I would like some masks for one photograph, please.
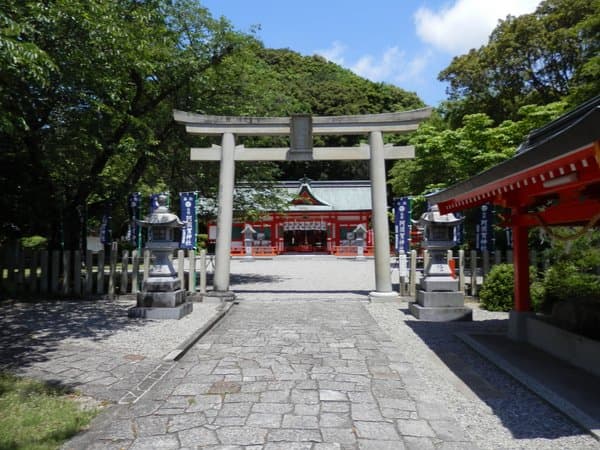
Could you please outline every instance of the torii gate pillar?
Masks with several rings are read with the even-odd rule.
[[[191,148],[191,159],[220,161],[215,271],[214,275],[213,290],[207,295],[231,301],[236,296],[230,289],[230,265],[231,235],[233,216],[233,197],[235,174],[235,161],[305,161],[328,160],[370,160],[370,170],[372,205],[372,218],[375,246],[375,290],[369,294],[371,299],[396,297],[397,293],[392,290],[390,271],[390,258],[385,159],[414,159],[414,148],[410,146],[399,147],[383,144],[383,132],[403,133],[417,129],[419,123],[431,115],[432,108],[411,111],[357,116],[317,117],[304,115],[290,118],[275,118],[208,116],[178,111],[174,111],[175,120],[186,125],[186,131],[191,134],[204,135],[222,135],[221,147],[214,145],[210,148]],[[329,135],[369,135],[369,144],[356,147],[312,148],[312,134]],[[290,136],[291,148],[247,148],[235,145],[235,135],[256,136]]]

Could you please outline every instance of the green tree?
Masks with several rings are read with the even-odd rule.
[[[491,35],[487,44],[466,54],[454,58],[451,64],[439,74],[439,80],[449,82],[449,101],[443,106],[452,126],[459,126],[463,115],[479,112],[485,113],[497,123],[507,119],[517,120],[519,107],[529,104],[545,104],[561,100],[569,96],[568,100],[572,106],[600,92],[600,0],[544,0],[534,12],[517,17],[509,16],[500,22]]]
[[[214,21],[207,11],[189,0],[140,2],[132,0],[59,0],[48,2],[10,0],[3,4],[4,27],[1,36],[1,60],[8,63],[0,67],[1,110],[9,112],[1,120],[0,139],[6,147],[0,157],[2,184],[7,188],[0,205],[6,213],[2,222],[20,227],[22,233],[51,235],[55,244],[61,239],[59,231],[63,225],[67,247],[77,247],[81,219],[87,207],[93,211],[108,202],[117,202],[138,182],[151,164],[162,165],[181,143],[183,132],[171,120],[171,110],[183,103],[188,107],[201,96],[196,86],[204,73],[241,45],[245,37],[232,32],[227,21]],[[21,71],[28,76],[19,78]]]

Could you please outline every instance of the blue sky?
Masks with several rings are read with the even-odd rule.
[[[438,73],[449,65],[453,57],[463,54],[486,43],[490,33],[498,22],[509,14],[516,15],[534,12],[539,0],[335,0],[307,0],[297,1],[275,0],[200,0],[201,4],[209,9],[214,17],[226,16],[236,29],[246,32],[258,26],[257,36],[268,48],[288,48],[304,55],[319,54],[368,79],[390,83],[418,94],[428,105],[436,106],[446,98],[445,85],[437,80]]]

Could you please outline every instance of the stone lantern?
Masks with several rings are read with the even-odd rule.
[[[253,237],[256,231],[250,224],[245,224],[245,228],[241,231],[244,237],[245,255],[245,259],[253,259],[252,251],[253,243]]]
[[[145,246],[154,255],[154,260],[150,268],[148,278],[143,282],[142,291],[137,294],[137,306],[129,310],[129,316],[156,319],[179,319],[192,311],[193,305],[186,301],[186,294],[182,287],[182,280],[178,278],[170,257],[175,249],[179,248],[179,243],[174,240],[174,230],[185,225],[176,215],[170,212],[166,205],[167,196],[162,194],[158,198],[158,207],[148,216],[143,220],[138,220],[139,225],[148,229],[148,241]]]
[[[364,224],[359,224],[353,231],[355,235],[355,240],[357,248],[357,255],[356,260],[365,260],[364,253],[365,241],[367,230]]]
[[[463,218],[459,218],[452,214],[441,215],[438,206],[434,205],[430,210],[422,215],[419,222],[423,227],[423,246],[430,254],[430,260],[428,265],[424,270],[424,277],[421,281],[417,296],[417,302],[410,305],[410,310],[413,315],[420,319],[431,321],[471,320],[472,316],[472,311],[464,306],[464,293],[459,291],[459,281],[451,271],[447,257],[448,251],[456,244],[454,240],[455,228],[462,222]]]

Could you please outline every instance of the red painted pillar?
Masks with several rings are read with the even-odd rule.
[[[514,263],[514,275],[515,279],[514,288],[514,310],[520,312],[527,312],[531,310],[530,294],[529,289],[529,273],[528,228],[523,226],[512,226]]]

